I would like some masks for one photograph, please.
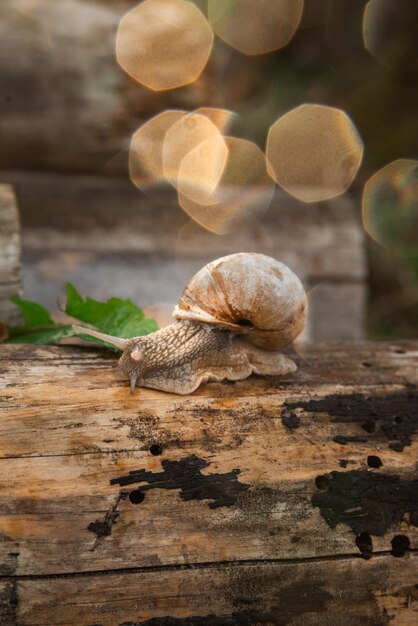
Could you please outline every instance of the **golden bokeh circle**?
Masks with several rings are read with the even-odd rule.
[[[193,112],[182,117],[168,129],[164,138],[163,153],[163,167],[165,179],[182,192],[198,201],[214,191],[221,177],[228,155],[228,149],[221,133],[212,121],[205,115]],[[194,151],[194,159],[190,159],[189,154]]]
[[[305,104],[292,110],[277,120],[270,129],[268,134],[266,152],[270,172],[277,184],[293,196],[307,203],[326,200],[339,195],[346,191],[354,179],[361,163],[363,152],[363,143],[353,123],[344,111],[323,105]]]
[[[179,202],[183,209],[198,223],[209,231],[220,234],[224,234],[236,227],[238,221],[250,211],[259,215],[269,207],[274,191],[274,184],[267,172],[266,161],[263,152],[252,142],[243,139],[232,137],[224,137],[228,150],[228,157],[219,182],[211,194],[197,202],[187,194],[183,193],[179,185]],[[196,160],[198,148],[189,153],[188,158],[192,161]]]
[[[229,132],[231,125],[232,125],[237,114],[230,110],[222,108],[212,107],[201,107],[193,111],[197,114],[204,115],[209,118],[212,123],[217,127],[222,134],[225,134]]]
[[[167,110],[155,116],[142,125],[132,136],[129,154],[129,167],[131,180],[139,188],[143,190],[155,184],[167,182],[163,164],[163,150],[167,132],[184,117],[191,116],[194,121],[199,120],[196,124],[201,132],[196,134],[187,146],[184,145],[185,138],[181,131],[181,126],[174,132],[173,139],[175,151],[173,155],[173,163],[167,165],[169,182],[176,185],[178,178],[178,172],[183,158],[200,143],[209,137],[216,137],[218,142],[218,154],[225,160],[223,153],[225,146],[222,134],[231,124],[235,114],[229,110],[211,107],[201,107],[192,113],[182,110]],[[220,167],[214,160],[216,145],[211,150],[212,160],[202,164],[201,172],[196,175],[197,180],[203,180],[203,191],[206,195],[211,189],[210,184],[214,175],[210,168],[212,162],[213,168]],[[195,185],[192,177],[184,181],[183,192],[187,193],[187,180],[194,191],[200,193],[199,185]],[[202,131],[202,127],[206,130],[206,134]]]
[[[303,0],[208,0],[208,13],[210,22],[215,33],[230,46],[247,55],[255,55],[264,54],[284,47],[290,40],[296,31],[301,18],[304,4]]]
[[[177,88],[195,81],[203,70],[209,58],[213,43],[213,35],[210,25],[199,9],[191,2],[184,0],[145,0],[121,18],[116,39],[116,54],[119,65],[134,79],[154,91],[159,91]]]
[[[362,28],[364,46],[374,58],[388,68],[396,68],[403,71],[410,70],[416,75],[417,67],[417,47],[418,35],[417,4],[416,0],[369,0],[364,10]]]
[[[200,203],[216,203],[216,197],[212,200],[217,188],[227,162],[228,154],[228,149],[225,141],[220,133],[206,139],[188,152],[181,161],[175,185],[180,195],[188,198],[191,202]]]
[[[407,258],[411,256],[418,258],[418,160],[399,159],[388,164],[373,175],[365,184],[362,202],[362,212],[363,224],[366,231],[377,243],[394,253]]]
[[[132,137],[129,158],[129,166],[131,179],[137,187],[144,189],[149,186],[165,181],[163,165],[163,149],[164,141],[167,131],[177,122],[188,113],[186,111],[176,110],[167,110],[162,113],[155,116],[139,128]]]

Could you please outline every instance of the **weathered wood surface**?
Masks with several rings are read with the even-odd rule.
[[[16,187],[21,212],[26,282],[25,295],[54,308],[67,280],[71,280],[82,291],[98,298],[117,296],[134,298],[142,308],[159,303],[176,303],[189,278],[211,259],[233,252],[252,251],[271,255],[286,263],[300,276],[310,294],[309,338],[318,340],[341,339],[360,339],[363,335],[366,286],[366,267],[364,249],[364,235],[356,206],[349,197],[338,198],[325,203],[306,205],[277,190],[268,213],[260,219],[245,218],[230,235],[220,236],[210,233],[191,221],[180,208],[174,190],[151,189],[147,195],[139,192],[127,178],[111,180],[104,178],[3,171],[1,175]]]
[[[211,383],[188,398],[142,389],[132,397],[111,353],[67,347],[0,346],[0,623],[23,626],[71,625],[194,624],[341,624],[346,626],[396,624],[416,624],[417,612],[418,481],[417,477],[418,375],[418,342],[401,342],[389,344],[317,344],[306,349],[297,374],[281,379],[256,377],[234,384]]]
[[[8,324],[18,323],[21,318],[16,308],[10,300],[11,296],[21,295],[22,291],[22,278],[19,216],[14,191],[10,185],[0,184],[0,322]]]

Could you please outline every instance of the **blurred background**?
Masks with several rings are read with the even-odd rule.
[[[390,191],[383,199],[370,188],[368,223],[361,217],[364,186],[375,173],[394,161],[417,159],[418,54],[417,49],[418,3],[414,0],[374,0],[367,38],[363,28],[366,0],[305,0],[301,20],[287,46],[262,55],[247,56],[216,36],[208,63],[193,83],[165,91],[153,91],[132,78],[117,63],[115,48],[119,21],[139,3],[122,0],[0,0],[0,182],[13,185],[20,213],[25,296],[57,310],[69,279],[83,293],[100,299],[114,296],[129,297],[164,324],[189,277],[210,259],[241,250],[267,253],[287,263],[300,276],[309,292],[311,314],[307,337],[317,339],[402,338],[418,336],[418,256],[417,161],[405,174],[391,177]],[[164,184],[138,189],[130,179],[129,152],[132,135],[143,124],[167,109],[195,110],[200,107],[217,107],[235,112],[230,134],[256,143],[264,152],[270,127],[284,114],[303,103],[323,104],[345,110],[364,142],[363,161],[347,192],[329,200],[305,203],[278,187],[266,213],[245,212],[226,234],[216,234],[191,219],[180,206],[175,190]],[[200,0],[194,4],[208,17],[208,2]],[[383,212],[386,231],[378,237]]]

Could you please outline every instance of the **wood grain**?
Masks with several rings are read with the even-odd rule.
[[[0,623],[14,625],[78,624],[83,625],[182,624],[360,624],[413,624],[417,617],[417,584],[418,504],[417,456],[418,396],[418,342],[313,344],[304,349],[297,373],[285,378],[254,377],[236,384],[209,383],[187,398],[140,388],[132,398],[111,352],[80,348],[2,345],[0,354]]]
[[[15,306],[10,300],[11,296],[22,295],[22,279],[20,233],[20,228],[19,217],[15,195],[12,187],[9,185],[0,184],[0,322],[7,324],[15,324],[20,322],[21,318]]]
[[[317,562],[300,564],[253,564],[205,566],[197,568],[157,570],[152,571],[41,580],[25,580],[18,584],[18,593],[24,604],[19,616],[25,626],[91,624],[111,626],[132,625],[166,625],[254,626],[260,624],[333,626],[337,623],[346,626],[395,624],[414,626],[418,607],[416,590],[412,582],[416,576],[416,558],[400,564],[388,555],[367,561],[353,558],[330,563]]]

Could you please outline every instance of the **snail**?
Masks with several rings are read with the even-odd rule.
[[[298,277],[284,264],[270,257],[255,253],[238,253],[222,257],[209,263],[190,280],[173,312],[174,323],[149,335],[128,339],[113,337],[87,328],[75,327],[76,331],[96,337],[114,345],[124,351],[119,362],[122,371],[129,377],[132,394],[136,385],[183,395],[193,393],[203,382],[227,380],[232,381],[245,379],[253,373],[264,375],[285,375],[298,369],[292,360],[277,351],[293,341],[302,330],[306,319],[307,303],[306,294]]]

